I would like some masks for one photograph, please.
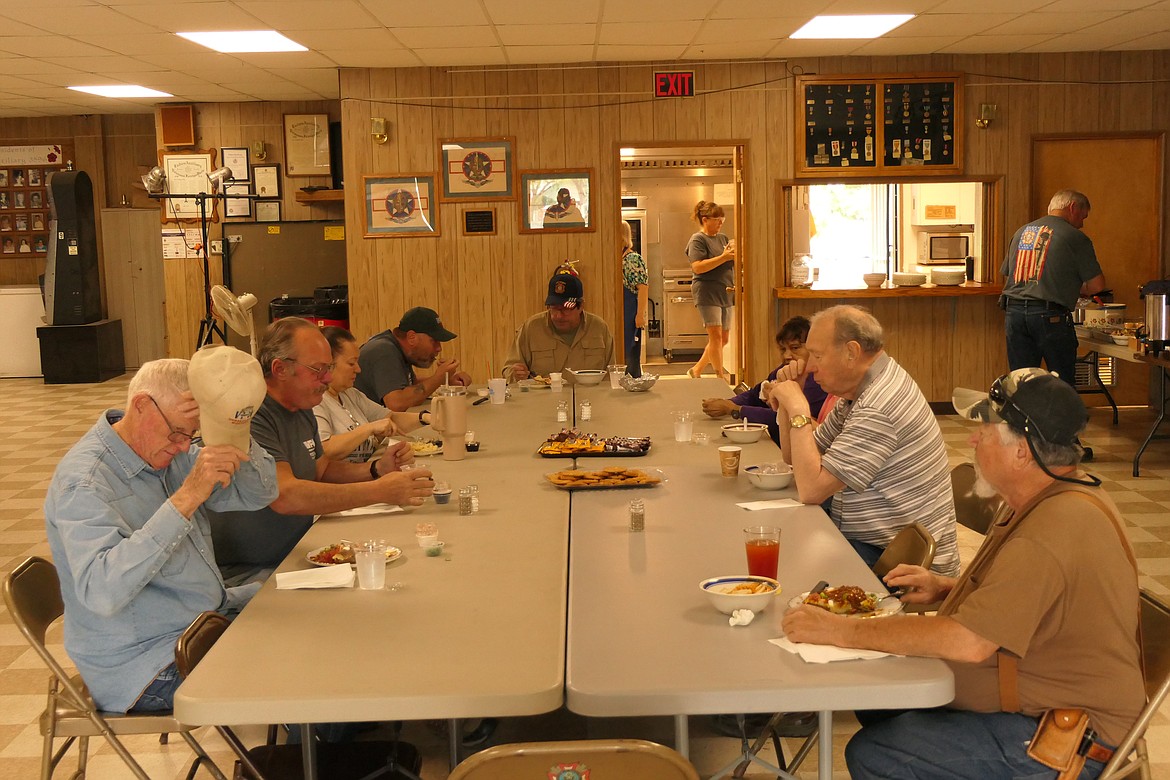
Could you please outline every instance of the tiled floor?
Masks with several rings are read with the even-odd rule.
[[[121,406],[128,381],[124,378],[96,385],[46,386],[38,380],[0,380],[6,400],[0,411],[0,572],[7,573],[28,554],[49,555],[43,528],[42,504],[47,483],[59,458],[107,406]],[[1147,409],[1126,409],[1119,428],[1110,428],[1108,415],[1096,410],[1085,440],[1095,448],[1097,458],[1091,466],[1124,513],[1142,573],[1142,585],[1170,599],[1170,443],[1155,442],[1144,459],[1141,478],[1131,477],[1131,458],[1153,419]],[[40,744],[37,719],[43,705],[45,677],[39,661],[17,633],[7,612],[0,606],[0,778],[32,778],[38,775]],[[585,720],[562,711],[543,717],[505,720],[494,742],[531,739],[638,736],[670,744],[673,724],[666,719]],[[161,747],[152,738],[137,738],[126,741],[152,778],[183,778],[190,755],[183,742]],[[704,718],[691,718],[692,760],[707,777],[732,759],[739,749],[735,741],[712,734]],[[425,757],[423,776],[428,780],[446,778],[445,738],[436,724],[409,723],[403,736],[421,748]],[[1149,734],[1156,778],[1170,779],[1170,710],[1164,709]],[[106,745],[95,743],[88,776],[92,780],[132,777]],[[941,422],[953,464],[968,458],[967,424],[953,417],[941,417]],[[840,750],[856,726],[850,716],[837,717],[835,777],[846,778]],[[230,752],[208,728],[197,733],[221,766],[230,767]],[[961,528],[964,560],[968,560],[979,539]],[[241,730],[246,740],[263,738],[262,728]],[[815,755],[803,766],[803,776],[815,776]]]

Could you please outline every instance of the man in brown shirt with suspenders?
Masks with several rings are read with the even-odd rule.
[[[955,674],[955,699],[947,708],[862,718],[866,725],[849,744],[846,754],[852,778],[1002,778],[1044,776],[1045,766],[1027,754],[1040,717],[1048,710],[1073,708],[1087,712],[1090,734],[1082,743],[1086,762],[1078,777],[1096,778],[1145,703],[1138,641],[1139,599],[1135,562],[1118,511],[1094,478],[1078,470],[1081,451],[1075,440],[1089,417],[1073,387],[1039,368],[1023,368],[997,379],[988,395],[957,388],[954,401],[958,412],[984,423],[971,436],[982,495],[1000,494],[1005,502],[976,557],[958,580],[902,564],[884,578],[891,588],[905,588],[904,602],[930,604],[945,598],[936,617],[897,616],[880,620],[853,620],[804,605],[787,613],[782,626],[791,640],[942,658]]]

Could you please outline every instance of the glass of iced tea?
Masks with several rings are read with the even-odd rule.
[[[749,574],[755,576],[762,576],[774,579],[777,577],[781,529],[769,526],[753,526],[744,529],[745,545]]]

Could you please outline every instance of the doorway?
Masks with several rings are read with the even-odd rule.
[[[1069,187],[1088,196],[1092,209],[1082,231],[1092,239],[1099,263],[1116,302],[1127,304],[1126,320],[1141,319],[1145,308],[1137,290],[1147,281],[1161,278],[1163,190],[1163,133],[1113,135],[1036,136],[1033,140],[1031,215],[1044,215],[1053,192]],[[1149,398],[1149,372],[1146,366],[1115,360],[1116,387],[1111,392],[1119,405],[1146,405]]]
[[[727,213],[722,233],[738,240],[735,288],[737,306],[730,340],[724,352],[724,367],[738,379],[746,350],[743,303],[743,269],[748,249],[743,240],[744,212],[742,201],[742,146],[722,144],[692,146],[646,145],[620,147],[618,179],[624,219],[636,224],[636,245],[646,262],[648,273],[650,327],[644,339],[644,362],[654,374],[682,374],[697,360],[708,340],[690,294],[691,270],[684,248],[698,227],[692,216],[695,205],[701,200],[719,203]],[[619,299],[617,311],[623,310]]]

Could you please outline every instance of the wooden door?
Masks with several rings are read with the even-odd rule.
[[[1163,137],[1161,133],[1087,136],[1038,136],[1033,139],[1033,161],[1031,199],[1033,216],[1045,214],[1049,200],[1054,192],[1066,188],[1082,191],[1089,199],[1092,210],[1082,229],[1091,238],[1109,288],[1113,290],[1115,302],[1127,304],[1126,320],[1139,319],[1144,315],[1144,305],[1139,296],[1139,286],[1150,280],[1160,278],[1162,247]],[[1117,360],[1118,387],[1112,392],[1117,404],[1147,404],[1148,369],[1144,366]],[[1102,396],[1085,396],[1091,406],[1105,403]]]

